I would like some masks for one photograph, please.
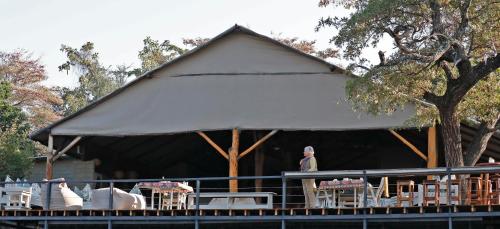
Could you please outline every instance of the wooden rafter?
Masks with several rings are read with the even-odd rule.
[[[221,148],[211,139],[204,133],[200,131],[197,131],[197,134],[201,136],[203,138],[219,153],[225,158],[229,160],[229,155]]]
[[[256,148],[259,146],[272,136],[278,132],[278,130],[273,130],[265,136],[256,142],[254,144],[244,151],[238,156],[238,159],[240,159],[242,158],[251,152]]]
[[[79,136],[74,139],[62,150],[56,153],[52,158],[52,162],[56,161],[56,160],[68,151],[79,142],[82,138],[83,137]]]
[[[423,153],[416,147],[407,140],[402,136],[400,135],[396,132],[392,130],[389,130],[391,134],[392,134],[396,137],[403,143],[411,149],[419,156],[426,161],[428,160],[427,156]]]

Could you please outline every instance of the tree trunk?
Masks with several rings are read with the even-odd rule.
[[[470,144],[468,146],[466,152],[464,152],[464,164],[467,166],[474,166],[480,158],[487,146],[489,140],[494,133],[494,130],[500,118],[500,112],[496,120],[489,122],[483,122],[480,124],[476,133]]]
[[[452,109],[440,109],[440,115],[442,127],[441,132],[443,138],[443,142],[445,154],[446,164],[449,167],[460,167],[464,166],[464,162],[462,153],[461,140],[460,125],[460,121],[455,113]]]

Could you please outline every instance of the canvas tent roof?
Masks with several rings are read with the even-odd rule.
[[[149,72],[120,89],[84,108],[76,113],[32,134],[30,138],[45,143],[49,133],[56,136],[137,136],[169,134],[202,130],[249,129],[313,130],[345,130],[387,128],[400,127],[414,112],[413,108],[395,112],[392,116],[375,116],[354,112],[351,106],[345,99],[345,83],[348,78],[345,71],[320,59],[306,54],[243,27],[236,25],[203,45],[184,55]]]

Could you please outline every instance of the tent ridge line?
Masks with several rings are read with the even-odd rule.
[[[218,75],[226,76],[239,75],[321,75],[326,74],[333,75],[337,73],[327,72],[222,72],[218,73],[216,72],[214,73],[192,73],[184,74],[170,75],[167,77],[172,77],[193,76],[200,76],[211,75],[209,76]]]

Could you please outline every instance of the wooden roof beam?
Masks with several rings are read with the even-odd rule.
[[[224,157],[229,160],[229,155],[211,139],[204,133],[201,131],[197,131],[197,134],[201,136],[203,138],[220,154]]]
[[[265,136],[256,142],[254,144],[244,151],[238,156],[238,160],[242,158],[251,152],[256,148],[258,147],[272,136],[278,132],[278,130],[273,130]]]
[[[392,130],[390,130],[388,131],[392,134],[408,147],[419,156],[426,161],[428,160],[427,156],[423,153],[416,147],[407,140],[402,136],[396,132]]]

